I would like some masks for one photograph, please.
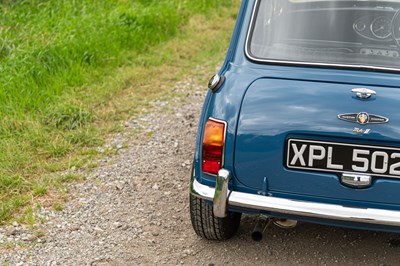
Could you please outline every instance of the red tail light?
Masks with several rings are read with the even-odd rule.
[[[217,174],[221,168],[223,163],[223,152],[224,148],[225,138],[226,123],[222,121],[217,121],[209,118],[205,125],[202,146],[202,171],[208,173],[213,174]]]

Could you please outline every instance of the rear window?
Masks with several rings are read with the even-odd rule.
[[[249,58],[259,62],[314,65],[389,70],[400,70],[400,1],[347,1],[343,0],[331,1],[324,0],[320,1],[312,0],[257,0],[246,46],[246,52]]]

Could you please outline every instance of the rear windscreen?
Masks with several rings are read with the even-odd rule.
[[[400,69],[400,1],[347,1],[341,0],[337,1],[293,0],[258,0],[254,11],[253,20],[247,44],[247,56],[258,61],[314,64],[372,68],[393,69]]]

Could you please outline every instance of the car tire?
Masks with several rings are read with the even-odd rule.
[[[190,194],[190,212],[192,225],[197,235],[203,238],[210,240],[226,240],[234,236],[238,230],[240,223],[241,213],[229,212],[225,218],[221,218],[214,216],[213,209],[212,205],[207,203],[205,200],[196,197]]]

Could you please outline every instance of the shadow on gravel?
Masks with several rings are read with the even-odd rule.
[[[400,235],[398,234],[346,229],[307,223],[299,223],[297,227],[293,229],[282,229],[273,225],[267,228],[267,229],[261,242],[255,242],[251,240],[251,233],[257,221],[252,217],[245,216],[242,220],[238,235],[229,241],[220,243],[216,242],[203,242],[207,247],[201,252],[206,253],[216,251],[208,258],[214,258],[215,262],[211,260],[210,264],[219,265],[222,263],[231,264],[236,264],[239,260],[245,265],[262,265],[330,265],[334,264],[343,265],[398,265],[400,257]]]

